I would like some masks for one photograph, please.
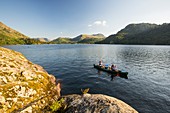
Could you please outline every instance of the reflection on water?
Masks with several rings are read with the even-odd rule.
[[[54,75],[58,78],[62,80],[62,94],[81,93],[81,89],[90,88],[89,93],[100,93],[112,96],[122,100],[130,105],[140,112],[145,113],[170,113],[170,76],[170,46],[154,46],[118,45],[80,45],[35,45],[13,46],[5,46],[7,47],[21,52],[30,60],[35,63],[39,64],[45,68],[49,73]],[[93,68],[93,64],[97,63],[102,59],[106,63],[111,64],[113,63],[117,65],[120,70],[129,72],[128,79],[123,79],[119,77],[112,75],[108,75],[104,72],[100,72],[100,74],[98,74],[97,70]]]

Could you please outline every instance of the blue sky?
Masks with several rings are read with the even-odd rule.
[[[50,39],[54,39],[61,36],[65,37],[69,37],[73,38],[80,34],[89,34],[102,33],[107,36],[113,34],[114,34],[123,28],[127,25],[131,23],[154,23],[159,24],[166,23],[170,23],[170,0],[0,0],[0,21],[14,29],[30,37],[46,37]]]

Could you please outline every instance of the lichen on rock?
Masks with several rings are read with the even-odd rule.
[[[45,110],[44,108],[50,104],[56,99],[60,96],[60,86],[59,82],[57,85],[55,77],[53,75],[49,75],[41,66],[34,64],[25,58],[21,53],[8,49],[1,47],[0,48],[0,112],[4,112],[8,113],[13,112],[39,112]]]
[[[136,110],[122,101],[117,99],[113,97],[108,96],[100,94],[85,94],[81,95],[73,94],[72,95],[68,95],[64,96],[63,97],[68,108],[67,109],[66,113],[139,113]]]

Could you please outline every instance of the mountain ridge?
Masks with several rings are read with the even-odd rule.
[[[76,36],[78,37],[72,38],[64,37],[60,37],[51,41],[50,43],[57,44],[64,44],[62,43],[66,44],[71,43],[69,44],[79,43],[83,43],[92,44],[96,42],[96,41],[100,41],[104,39],[105,37],[103,34],[99,33],[97,34],[93,34],[91,35],[87,34],[83,34]]]
[[[73,44],[77,43],[90,44],[127,44],[152,45],[170,45],[170,25],[169,23],[165,23],[161,25],[154,24],[148,23],[140,23],[134,24],[136,23],[129,24],[115,34],[109,35],[111,36],[106,37],[102,34],[101,33],[89,35],[90,34],[81,34],[76,37],[72,38],[64,37],[60,37],[51,41],[48,40],[50,39],[44,38],[30,38],[19,32],[9,27],[1,22],[0,23],[0,45],[5,45],[28,44]]]
[[[41,42],[49,42],[51,41],[47,38],[32,38]]]
[[[102,44],[137,44],[141,45],[142,44],[147,45],[145,44],[152,45],[157,45],[170,44],[170,24],[165,24],[159,25],[147,23],[141,23],[137,24],[130,24],[128,25],[124,28],[119,31],[115,34],[109,36],[105,39],[99,42],[97,42],[95,43]]]
[[[105,38],[105,36],[103,34],[99,33],[97,34],[91,34],[93,35],[85,34],[81,34],[78,36],[72,39],[74,41],[78,41],[76,42],[83,40],[83,39],[92,38]]]
[[[70,44],[74,43],[71,38],[65,37],[58,37],[58,38],[51,41],[48,43],[55,44]]]

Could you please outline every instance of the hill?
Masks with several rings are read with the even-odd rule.
[[[156,45],[170,45],[170,24],[168,23],[167,23],[160,25],[152,24],[148,23],[130,24],[126,26],[126,27],[115,34],[111,35],[110,36],[106,38],[103,34],[96,34],[90,35],[86,34],[82,34],[74,38],[72,38],[60,37],[54,40],[50,41],[46,38],[30,38],[19,32],[7,26],[1,22],[0,23],[0,45],[6,45],[25,44],[45,44],[49,43],[56,44],[72,44],[76,43],[95,44],[93,43],[100,44],[129,44]]]
[[[153,45],[170,45],[170,24],[164,24],[160,25],[157,27],[151,30],[140,33],[135,36],[128,37],[128,38],[123,40],[122,43],[134,44]]]
[[[51,41],[47,38],[32,38],[41,42],[49,42]]]
[[[25,39],[28,38],[28,37],[24,35],[21,33],[20,33],[17,31],[7,26],[1,22],[0,23],[0,45],[16,44],[24,44],[24,41],[19,39],[21,39],[21,38]]]
[[[1,22],[0,23],[0,34],[8,37],[17,38],[28,38],[28,36],[26,36],[23,34],[7,26]]]
[[[94,34],[92,35],[82,34],[78,36],[72,39],[72,40],[77,42],[81,41],[85,39],[87,40],[88,39],[104,39],[106,37],[102,34]]]
[[[142,23],[140,24],[131,24],[127,25],[124,29],[120,30],[117,34],[111,35],[104,40],[96,43],[114,44],[140,44],[157,45],[170,44],[170,24],[165,24],[159,25],[146,23]]]
[[[105,37],[103,34],[94,34],[92,35],[82,34],[74,38],[70,38],[60,37],[50,42],[50,43],[55,44],[68,44],[79,43],[94,44],[95,42],[103,40]]]
[[[58,37],[60,38],[55,39],[50,42],[52,44],[69,44],[74,43],[71,38],[62,37]]]
[[[24,44],[39,44],[43,43],[37,40],[33,39],[32,39],[27,36],[26,36],[23,34],[7,26],[1,22],[0,23],[0,45],[9,45]]]
[[[102,40],[106,38],[105,37],[103,34],[97,34],[89,35],[83,34],[81,35],[80,35],[75,38],[72,39],[75,41],[77,41],[77,43],[83,43],[90,44],[94,44],[94,43]]]

